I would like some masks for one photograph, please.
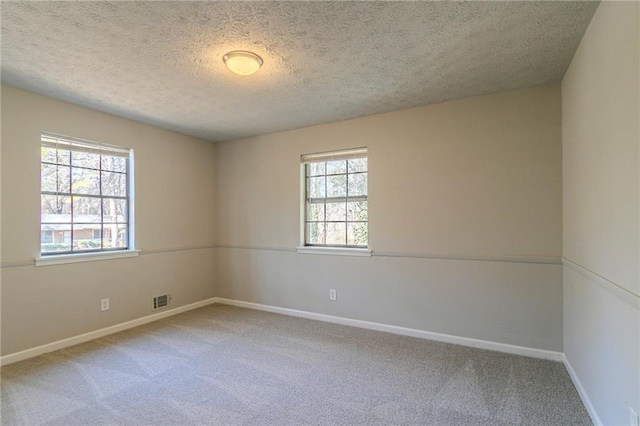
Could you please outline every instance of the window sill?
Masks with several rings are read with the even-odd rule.
[[[98,252],[90,253],[83,253],[58,255],[42,256],[35,259],[35,266],[44,266],[64,264],[97,261],[117,259],[139,256],[141,250],[123,250],[119,251]]]
[[[353,256],[370,257],[372,252],[370,249],[360,248],[352,248],[330,247],[304,246],[302,247],[297,247],[296,249],[297,253],[308,254],[332,255]]]

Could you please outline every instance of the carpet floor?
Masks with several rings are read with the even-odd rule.
[[[576,425],[591,424],[587,413],[562,363],[477,349],[222,305],[212,305],[4,367],[1,372],[1,420],[3,425],[86,425],[107,424],[130,425],[452,425]]]

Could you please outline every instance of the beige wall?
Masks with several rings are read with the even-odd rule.
[[[16,89],[2,86],[2,241],[2,354],[7,354],[151,314],[151,298],[168,291],[172,294],[174,307],[212,297],[214,276],[213,256],[214,178],[214,146],[210,143]],[[49,132],[133,148],[135,153],[135,225],[136,247],[143,252],[140,257],[69,265],[34,267],[33,260],[39,254],[39,164],[40,134],[43,130]],[[100,313],[100,298],[111,299],[111,310]]]
[[[564,329],[565,353],[600,420],[605,424],[629,424],[629,404],[640,414],[640,276],[640,208],[639,128],[640,114],[640,4],[636,2],[603,2],[599,6],[562,82],[563,108],[563,237],[565,265],[564,272]]]
[[[561,103],[558,83],[240,140],[216,145],[216,216],[218,271],[217,295],[254,302],[543,349],[562,351],[561,266],[554,264],[525,262],[558,262],[561,252]],[[360,146],[369,147],[369,193],[371,258],[341,258],[293,253],[300,240],[300,154]],[[338,302],[328,302],[328,288],[338,289]],[[469,260],[479,258],[495,261]],[[516,258],[522,262],[507,262]]]

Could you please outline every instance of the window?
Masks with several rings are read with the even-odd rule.
[[[367,194],[368,168],[366,147],[348,150],[325,153],[303,155],[301,159],[304,166],[305,209],[304,218],[304,246],[368,248],[368,207]]]
[[[44,243],[52,243],[53,241],[53,231],[49,230],[44,230],[46,231],[41,231],[41,242]]]
[[[88,252],[126,250],[133,247],[130,215],[132,210],[131,185],[132,152],[128,149],[121,148],[43,133],[41,139],[41,255],[84,253]]]

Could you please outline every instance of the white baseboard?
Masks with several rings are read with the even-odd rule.
[[[6,365],[82,343],[188,311],[216,303],[281,314],[332,323],[379,331],[436,341],[519,355],[562,362],[567,370],[594,424],[598,426],[603,425],[577,375],[566,357],[563,353],[495,342],[425,331],[421,330],[328,315],[236,300],[215,297],[187,305],[150,315],[140,318],[80,335],[25,350],[0,357],[0,366]]]
[[[591,402],[586,391],[582,385],[575,371],[568,360],[565,354],[563,354],[563,363],[565,367],[568,372],[570,377],[573,382],[582,401],[591,419],[595,426],[602,426],[603,424],[599,418],[596,411]]]
[[[215,303],[217,298],[211,298],[205,300],[164,311],[119,324],[65,339],[32,348],[0,357],[0,366],[6,365],[47,353],[89,341],[128,329],[191,310],[206,306]]]
[[[287,315],[338,324],[408,336],[477,348],[562,362],[564,361],[577,388],[581,389],[579,383],[570,369],[562,353],[551,351],[476,339],[432,332],[421,330],[328,315],[242,301],[215,297],[187,305],[154,314],[130,321],[72,337],[32,348],[0,357],[0,366],[6,365],[102,337],[164,318],[215,303],[223,304]]]
[[[217,303],[258,310],[315,320],[373,330],[436,341],[507,353],[562,362],[564,358],[564,353],[495,342],[426,331],[390,325],[328,315],[273,306],[222,298],[214,298]]]

